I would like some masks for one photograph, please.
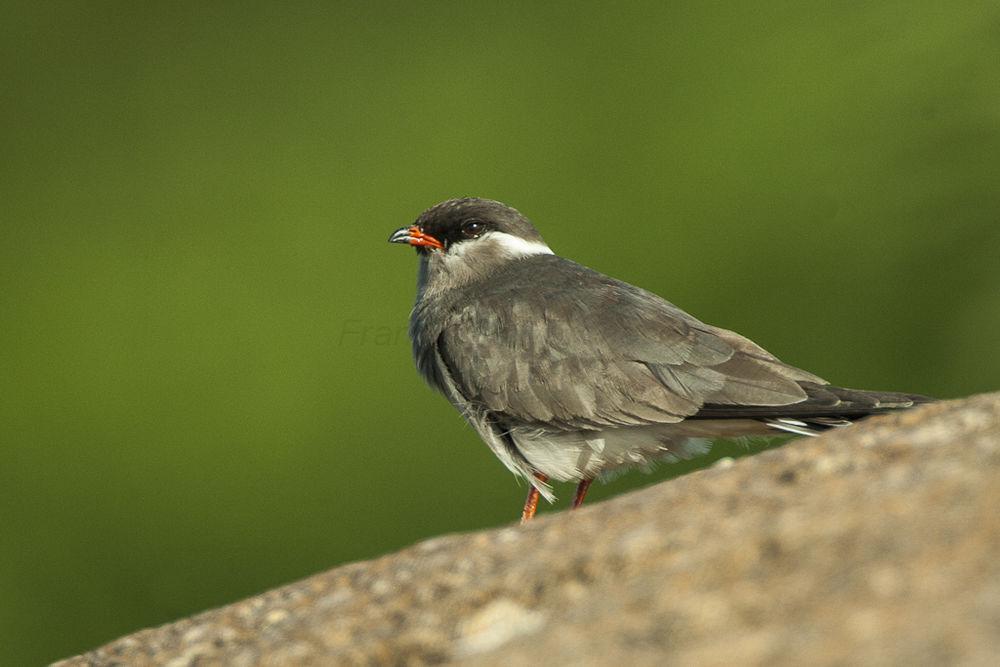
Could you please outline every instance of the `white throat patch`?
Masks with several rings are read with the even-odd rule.
[[[514,258],[543,254],[554,254],[550,247],[542,242],[528,241],[520,237],[503,232],[491,231],[484,235],[478,242],[490,242],[501,249],[507,254]]]

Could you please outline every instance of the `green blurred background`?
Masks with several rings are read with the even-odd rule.
[[[524,492],[446,403],[423,386],[411,364],[404,327],[414,293],[414,253],[385,243],[388,234],[440,199],[471,194],[507,200],[534,220],[557,252],[650,289],[710,322],[739,330],[783,358],[847,386],[908,390],[949,397],[998,388],[1000,363],[1000,7],[995,2],[644,3],[357,3],[5,3],[0,13],[0,217],[0,664],[38,664],[349,561],[368,558],[435,534],[500,525],[516,518]],[[595,500],[677,473],[665,468],[650,477],[635,473],[594,491]]]

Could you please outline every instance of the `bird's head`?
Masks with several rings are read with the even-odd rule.
[[[464,198],[445,201],[425,210],[412,225],[398,229],[388,239],[390,243],[404,243],[415,247],[428,271],[448,273],[458,279],[468,279],[487,272],[508,261],[534,255],[552,253],[530,221],[513,208],[497,201],[475,198]]]

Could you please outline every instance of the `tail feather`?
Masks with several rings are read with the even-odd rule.
[[[784,414],[800,416],[798,418],[784,417],[760,419],[768,426],[780,431],[807,436],[816,436],[829,429],[850,425],[854,420],[875,414],[910,408],[918,404],[931,402],[935,399],[920,395],[892,392],[858,390],[807,383],[801,383],[808,395],[807,401],[782,408]]]
[[[706,404],[691,418],[700,419],[758,419],[777,429],[804,435],[814,435],[823,430],[848,424],[852,421],[869,415],[909,408],[919,404],[931,402],[935,399],[915,394],[850,389],[809,382],[799,382],[807,395],[806,400],[783,406],[761,406]]]

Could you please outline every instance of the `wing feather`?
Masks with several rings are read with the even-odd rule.
[[[437,350],[462,395],[507,422],[544,424],[569,430],[675,422],[699,412],[704,405],[776,406],[799,403],[808,397],[798,382],[826,383],[818,377],[784,364],[755,344],[737,334],[702,323],[660,297],[553,255],[515,262],[478,289],[474,298],[454,302],[437,339]]]

